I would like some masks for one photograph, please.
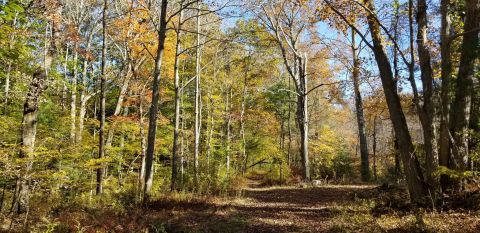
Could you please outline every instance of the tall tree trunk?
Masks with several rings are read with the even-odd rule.
[[[106,71],[107,41],[107,16],[108,0],[104,0],[103,14],[102,23],[103,30],[102,49],[101,74],[100,87],[100,116],[99,141],[99,145],[98,158],[101,159],[105,156],[105,119],[106,85]],[[103,182],[104,170],[103,165],[97,169],[96,186],[96,194],[99,195],[103,193]]]
[[[195,188],[198,188],[199,170],[199,155],[200,145],[199,147],[200,141],[200,135],[201,125],[200,123],[201,119],[200,104],[201,98],[200,94],[201,70],[201,66],[200,61],[201,57],[200,38],[201,40],[200,33],[200,17],[201,13],[200,8],[200,1],[197,2],[196,30],[197,34],[196,49],[196,68],[195,91],[195,113],[194,136],[195,140],[194,147],[194,178]]]
[[[403,110],[401,104],[400,99],[395,89],[394,79],[390,63],[385,52],[380,32],[381,32],[379,23],[375,20],[375,16],[370,11],[367,15],[369,29],[371,33],[373,45],[373,50],[376,62],[379,70],[383,88],[393,127],[395,131],[395,135],[398,141],[400,153],[402,157],[408,189],[410,194],[410,198],[415,202],[420,202],[427,196],[427,191],[424,182],[422,173],[417,159],[416,154]],[[372,0],[367,0],[366,3],[368,7],[373,13],[375,9]]]
[[[184,101],[184,91],[182,87],[180,93],[180,115],[181,113],[180,122],[181,120],[180,125],[181,129],[180,130],[180,163],[180,169],[179,167],[180,173],[180,183],[183,187],[184,183],[185,167],[185,139],[185,120]],[[179,80],[181,81],[181,86],[183,87],[183,80]],[[185,61],[183,67],[183,69],[185,65]]]
[[[156,57],[155,62],[155,67],[153,75],[152,99],[149,116],[148,140],[147,143],[146,165],[145,176],[144,201],[148,201],[149,195],[150,197],[153,181],[153,167],[155,147],[157,124],[158,104],[159,106],[160,92],[159,87],[160,85],[162,60],[164,52],[165,46],[164,47],[166,36],[166,28],[167,24],[166,19],[168,0],[161,0],[161,7],[160,26],[158,30],[158,44]]]
[[[214,122],[215,105],[215,101],[212,94],[212,90],[209,90],[208,93],[209,104],[208,109],[208,115],[209,123],[207,123],[207,139],[206,160],[207,158],[206,165],[206,170],[208,174],[212,174],[210,172],[210,161],[212,153],[212,149],[213,147],[212,142],[214,134],[215,123]],[[214,86],[217,79],[217,70],[218,52],[218,48],[217,46],[214,59],[213,70],[213,84]]]
[[[144,90],[142,90],[139,94],[139,113],[138,111],[139,117],[139,125],[141,141],[140,140],[141,154],[141,163],[139,172],[138,191],[140,197],[142,197],[142,192],[144,185],[145,175],[146,147],[146,140],[144,123],[144,119],[143,114],[144,116],[143,106],[145,95]]]
[[[451,79],[452,69],[450,33],[451,28],[450,5],[450,0],[441,0],[441,4],[440,8],[441,14],[441,27],[440,31],[441,35],[441,44],[440,48],[441,52],[441,102],[442,106],[441,113],[440,131],[439,144],[439,166],[449,167],[450,148],[451,148],[449,125],[449,116],[451,100],[450,96],[451,90]],[[447,188],[448,179],[448,175],[442,175],[440,178],[442,189]]]
[[[77,48],[77,43],[75,43],[73,47],[74,58],[73,59],[73,74],[71,80],[71,93],[70,114],[70,139],[72,143],[76,143],[76,113],[77,91],[77,77],[78,79],[77,68],[78,55]]]
[[[225,136],[226,148],[226,172],[228,177],[230,175],[231,157],[230,159],[231,141],[231,133],[230,129],[231,125],[232,113],[231,114],[233,104],[232,103],[233,101],[232,97],[233,97],[232,93],[233,93],[232,89],[233,89],[231,85],[230,86],[226,92],[226,103],[225,107],[226,121],[225,132],[226,132]]]
[[[22,213],[28,210],[28,206],[30,191],[29,192],[30,172],[32,168],[33,161],[33,154],[35,145],[37,122],[39,102],[40,102],[40,96],[45,87],[46,78],[47,80],[46,70],[41,70],[34,72],[32,81],[29,86],[29,90],[25,99],[24,106],[22,124],[22,130],[20,158],[28,158],[23,176],[18,180],[17,187],[19,187],[18,204],[18,211]]]
[[[291,160],[292,160],[291,156],[292,138],[291,116],[292,110],[292,105],[291,94],[292,93],[288,92],[288,118],[287,122],[288,138],[288,145],[287,154],[288,166],[291,166]],[[291,80],[289,77],[288,82],[288,89],[291,90]]]
[[[399,52],[396,47],[392,46],[393,54],[393,59],[394,79],[394,84],[396,89],[395,89],[398,93],[398,83],[400,79],[399,60]],[[398,41],[399,32],[398,27],[400,15],[400,5],[398,1],[399,0],[395,0],[394,2],[395,8],[393,25],[392,25],[394,33],[393,38],[396,41]]]
[[[180,9],[178,23],[176,31],[176,44],[175,55],[174,74],[175,96],[175,111],[174,128],[174,132],[172,154],[172,162],[171,185],[171,191],[174,191],[176,188],[178,169],[178,152],[179,142],[178,144],[180,121],[180,96],[181,92],[180,87],[179,65],[179,61],[181,41],[181,35],[183,16],[183,0],[180,5]]]
[[[377,141],[377,127],[376,129],[377,121],[377,116],[374,117],[373,128],[373,163],[373,170],[374,180],[377,180],[377,168],[376,161]]]
[[[310,171],[308,150],[309,134],[308,104],[307,87],[308,89],[307,63],[307,57],[306,53],[303,62],[298,62],[299,68],[298,76],[297,95],[297,107],[296,118],[300,133],[300,153],[302,165],[302,176],[305,181],[310,181]],[[303,58],[297,58],[301,61]]]
[[[245,126],[245,119],[246,103],[248,91],[247,87],[248,83],[249,63],[248,65],[249,60],[247,60],[246,63],[245,71],[244,75],[243,92],[241,109],[240,120],[240,133],[242,141],[242,156],[243,160],[242,167],[242,175],[244,176],[246,172],[247,168],[247,158],[246,147]],[[282,132],[283,134],[283,129]]]
[[[356,37],[355,32],[352,28],[352,43],[351,47],[352,51],[353,67],[352,74],[352,78],[354,86],[355,102],[356,113],[358,129],[358,134],[360,142],[361,164],[361,173],[362,181],[366,182],[370,180],[370,176],[369,159],[368,151],[367,138],[365,132],[365,120],[364,115],[362,98],[360,90],[360,62],[357,55],[358,51],[356,45]]]
[[[475,67],[475,59],[476,61],[479,41],[478,32],[480,9],[480,0],[466,0],[466,13],[464,25],[464,32],[461,50],[460,64],[456,82],[456,92],[450,115],[451,122],[450,130],[454,142],[452,146],[453,156],[451,169],[452,167],[458,171],[465,171],[467,168],[469,153],[468,149],[469,133],[469,119],[470,115],[473,90],[473,82]]]
[[[77,143],[81,143],[83,139],[84,122],[85,120],[87,103],[88,99],[87,88],[87,78],[88,62],[86,58],[85,57],[83,62],[82,83],[82,87],[80,99],[79,120],[78,131],[76,137],[76,141]]]
[[[64,112],[66,107],[67,95],[67,85],[66,85],[68,78],[68,61],[69,51],[68,42],[66,45],[65,54],[65,58],[63,70],[64,72],[64,79],[62,82],[63,86],[61,100],[62,112]]]
[[[427,45],[428,41],[427,32],[428,25],[427,16],[427,5],[426,0],[418,0],[417,3],[417,18],[416,16],[418,26],[417,33],[417,44],[420,64],[422,85],[423,87],[423,107],[417,111],[423,116],[420,117],[422,125],[424,141],[424,147],[426,159],[426,177],[429,185],[435,189],[437,182],[433,174],[438,169],[438,156],[436,132],[434,123],[435,109],[433,98],[434,91],[433,88],[433,72],[431,64],[431,57],[429,49]]]

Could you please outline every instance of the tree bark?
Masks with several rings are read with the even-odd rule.
[[[299,66],[297,92],[297,107],[296,118],[300,133],[300,153],[302,165],[302,176],[305,181],[310,181],[310,171],[308,149],[309,135],[308,102],[307,87],[308,89],[307,63],[307,56],[306,53],[304,59],[303,57],[303,62],[298,62]],[[298,59],[302,60],[302,58],[298,58]]]
[[[376,160],[377,142],[377,127],[376,129],[377,121],[377,116],[374,117],[373,126],[373,161],[373,170],[374,180],[377,180],[377,169]]]
[[[27,158],[25,169],[23,176],[17,181],[17,185],[19,193],[17,197],[18,199],[18,212],[21,213],[26,212],[28,208],[30,192],[30,172],[32,168],[33,161],[33,155],[35,144],[37,124],[38,111],[40,99],[40,96],[44,89],[46,80],[47,79],[46,70],[39,69],[33,75],[32,81],[29,86],[29,90],[26,97],[23,108],[22,130],[20,158]]]
[[[242,175],[244,176],[246,172],[247,168],[247,158],[246,147],[245,126],[245,120],[246,102],[248,91],[247,87],[248,83],[249,63],[248,65],[249,60],[248,59],[250,58],[247,58],[245,66],[245,72],[244,76],[242,101],[240,119],[240,133],[242,141],[242,156],[243,160],[242,171]],[[283,133],[283,129],[282,132],[280,133]]]
[[[424,141],[424,147],[426,159],[426,177],[429,185],[434,188],[438,182],[434,177],[433,173],[438,169],[438,154],[436,133],[434,121],[435,112],[435,108],[433,100],[434,89],[433,84],[433,72],[431,64],[431,57],[429,49],[427,45],[428,40],[427,35],[428,22],[427,17],[427,5],[426,0],[417,0],[417,16],[416,18],[418,26],[417,31],[417,44],[420,64],[422,85],[423,87],[423,107],[417,111],[423,116],[420,117],[422,125]]]
[[[72,143],[76,143],[76,113],[77,91],[77,66],[78,56],[77,47],[77,43],[75,43],[73,47],[73,52],[74,56],[73,61],[73,74],[71,80],[71,92],[70,113],[70,139]]]
[[[65,58],[63,70],[64,70],[64,79],[62,82],[63,85],[62,94],[61,100],[62,112],[64,112],[66,107],[67,97],[67,87],[66,82],[68,82],[68,59],[69,51],[68,42],[66,45],[65,54]]]
[[[175,53],[174,74],[175,96],[175,106],[174,133],[172,153],[172,162],[171,185],[171,191],[175,190],[177,185],[178,167],[178,155],[179,141],[180,115],[180,94],[181,96],[180,84],[179,67],[181,39],[180,40],[183,20],[183,0],[180,5],[180,9],[177,29],[176,30],[176,44]]]
[[[352,46],[351,44],[353,64],[352,77],[354,87],[355,101],[356,114],[358,129],[358,134],[360,142],[361,164],[361,173],[362,181],[366,182],[370,180],[370,176],[369,159],[368,151],[367,138],[365,132],[365,122],[362,97],[360,90],[360,62],[357,55],[358,51],[356,45],[355,31],[352,28]]]
[[[200,61],[201,57],[200,38],[201,40],[200,33],[200,17],[201,13],[200,8],[200,1],[197,2],[196,30],[197,34],[196,49],[196,67],[195,90],[195,113],[194,136],[195,140],[194,145],[194,180],[195,188],[198,188],[199,176],[199,155],[200,145],[199,147],[200,142],[201,124],[200,125],[201,117],[201,111],[200,106],[201,96],[200,92],[201,74],[201,66]]]
[[[107,17],[108,1],[104,0],[103,14],[102,23],[103,30],[102,49],[101,74],[100,87],[100,117],[99,122],[100,120],[99,137],[99,145],[98,158],[101,159],[105,156],[105,119],[106,85],[106,73],[107,39]],[[97,169],[96,174],[97,172],[96,183],[96,194],[100,196],[103,192],[103,183],[104,169],[102,164],[100,168]]]
[[[138,111],[139,117],[139,125],[141,141],[140,140],[141,156],[141,163],[139,172],[138,191],[140,197],[142,197],[142,192],[144,185],[145,176],[146,152],[146,139],[145,134],[144,119],[143,114],[144,116],[144,112],[143,108],[145,95],[144,90],[142,90],[139,95],[139,113]]]
[[[158,39],[157,52],[155,60],[155,67],[153,75],[152,99],[149,116],[149,123],[148,134],[147,147],[146,160],[145,179],[144,196],[143,200],[147,202],[151,193],[153,181],[153,165],[154,159],[155,147],[157,124],[158,104],[159,106],[160,93],[159,89],[161,76],[161,70],[162,60],[165,48],[166,30],[167,23],[166,19],[168,0],[161,0],[161,7],[160,26],[158,30]]]
[[[449,117],[451,100],[450,96],[451,90],[451,84],[452,64],[450,34],[451,27],[450,6],[450,0],[441,0],[441,4],[440,8],[441,14],[441,44],[440,48],[441,52],[441,102],[442,106],[441,113],[440,131],[439,144],[439,166],[449,167],[449,160],[451,153],[451,147],[449,125]],[[447,175],[442,175],[440,178],[442,189],[447,188],[448,179]]]
[[[231,162],[230,158],[231,142],[231,132],[230,128],[231,126],[233,99],[232,100],[233,94],[232,87],[230,84],[230,86],[226,91],[226,103],[225,107],[226,121],[225,129],[226,155],[226,172],[228,177],[230,174],[230,168]]]

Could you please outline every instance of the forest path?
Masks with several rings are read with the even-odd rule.
[[[337,216],[348,210],[348,206],[351,206],[354,200],[355,192],[365,189],[371,188],[371,186],[324,186],[322,187],[311,187],[307,188],[289,187],[253,188],[245,190],[243,202],[233,204],[232,206],[238,216],[242,216],[247,219],[247,226],[244,232],[324,232],[331,231],[334,226],[334,221]]]
[[[338,227],[337,217],[351,213],[356,214],[357,210],[354,193],[372,188],[374,186],[327,186],[302,188],[293,186],[270,187],[260,188],[258,180],[254,179],[248,182],[249,186],[243,193],[242,197],[232,198],[221,198],[209,203],[205,203],[192,201],[187,203],[182,202],[156,205],[149,207],[157,212],[152,215],[156,222],[162,222],[162,227],[166,228],[166,232],[295,232],[330,232]]]

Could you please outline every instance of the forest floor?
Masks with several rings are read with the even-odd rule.
[[[419,210],[397,210],[376,208],[375,186],[331,185],[304,188],[295,186],[281,187],[261,187],[257,180],[249,180],[249,186],[239,198],[209,198],[171,199],[167,198],[156,201],[146,208],[141,209],[135,208],[113,218],[110,214],[103,212],[89,215],[81,224],[83,232],[138,232],[148,228],[150,232],[323,232],[474,232],[480,232],[480,212],[458,211],[438,213]]]
[[[165,197],[153,202],[147,207],[130,207],[120,213],[113,210],[103,209],[65,210],[58,214],[55,220],[57,226],[51,232],[148,232],[174,232],[302,232],[463,232],[480,232],[480,212],[464,211],[459,210],[440,212],[434,212],[408,208],[402,209],[401,205],[394,207],[378,208],[379,199],[378,187],[369,185],[327,185],[316,187],[285,186],[277,187],[261,187],[259,180],[249,180],[247,189],[237,197],[204,198],[191,196],[187,197]],[[396,198],[403,200],[406,198],[401,196]]]

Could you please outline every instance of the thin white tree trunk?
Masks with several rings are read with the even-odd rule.
[[[76,116],[77,88],[77,63],[78,59],[77,44],[75,43],[73,47],[74,52],[73,65],[73,73],[71,81],[71,93],[70,114],[70,119],[71,123],[70,128],[70,138],[73,144],[74,143],[76,142]]]
[[[175,55],[174,74],[175,96],[175,110],[174,129],[174,133],[172,153],[173,153],[172,158],[171,186],[171,191],[176,189],[177,176],[178,172],[177,170],[178,160],[178,152],[179,142],[178,144],[180,121],[180,94],[181,96],[179,69],[181,41],[180,36],[181,38],[181,29],[183,18],[183,0],[180,5],[180,10],[176,36],[176,46]]]
[[[200,92],[201,74],[201,54],[200,41],[201,39],[200,34],[201,30],[200,25],[200,1],[197,2],[196,30],[197,34],[196,49],[196,68],[195,91],[195,113],[194,136],[195,140],[194,147],[194,179],[195,187],[198,188],[199,176],[199,161],[200,148],[199,144],[200,144],[201,117],[200,100],[201,96]]]

